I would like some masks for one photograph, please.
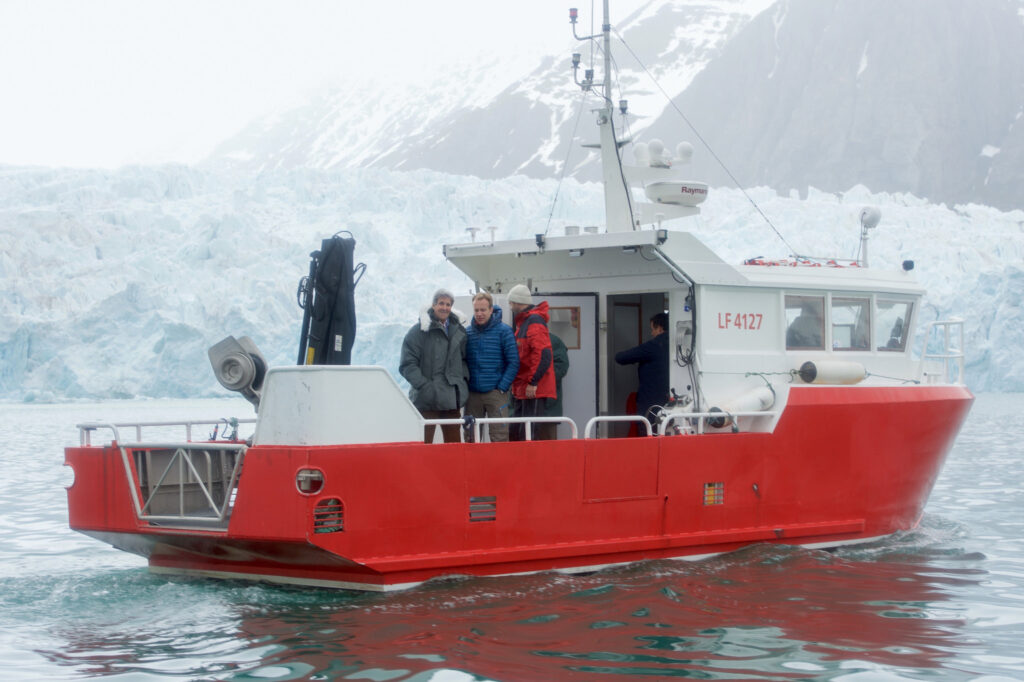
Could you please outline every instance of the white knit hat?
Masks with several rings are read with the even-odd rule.
[[[517,284],[510,289],[507,298],[510,303],[527,304],[527,305],[532,304],[532,296],[530,290],[525,285]]]

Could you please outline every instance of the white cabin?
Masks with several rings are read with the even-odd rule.
[[[627,415],[626,399],[637,387],[636,366],[617,366],[614,354],[649,339],[648,318],[661,311],[670,314],[670,387],[682,400],[674,409],[702,413],[712,409],[764,412],[765,417],[740,419],[742,430],[772,430],[792,385],[809,385],[797,373],[808,360],[822,368],[816,383],[854,383],[863,386],[914,383],[949,374],[942,366],[927,374],[922,362],[911,357],[912,337],[924,292],[911,271],[882,271],[853,266],[762,263],[734,265],[726,263],[689,232],[664,229],[543,237],[526,240],[446,245],[445,257],[474,280],[478,289],[488,289],[507,310],[502,294],[518,283],[528,284],[536,301],[547,300],[552,312],[550,327],[569,347],[570,371],[563,383],[564,413],[581,426],[595,416]],[[628,424],[612,424],[601,435],[625,435]],[[759,404],[749,398],[768,388],[770,397]]]

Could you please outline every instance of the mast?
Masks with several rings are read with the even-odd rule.
[[[625,232],[635,230],[628,191],[619,153],[620,146],[625,143],[617,140],[614,130],[612,88],[609,0],[603,0],[603,20],[601,34],[582,37],[576,35],[577,8],[569,9],[574,36],[579,40],[593,40],[601,36],[603,49],[603,82],[599,84],[603,105],[596,111],[600,135],[600,146],[607,232]],[[577,79],[580,56],[577,52],[573,57],[574,80],[585,91],[593,89],[593,69],[586,69],[583,82]],[[624,100],[620,105],[622,115],[626,114],[626,104]]]

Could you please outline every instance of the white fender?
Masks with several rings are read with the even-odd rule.
[[[843,385],[849,385],[858,383],[867,377],[867,371],[861,363],[851,361],[833,360],[820,360],[815,362],[807,361],[795,372],[805,383]]]
[[[724,412],[723,416],[708,419],[708,424],[714,428],[722,428],[732,424],[735,420],[728,415],[734,413],[765,411],[773,407],[775,399],[775,392],[769,386],[760,386],[737,396],[716,407],[711,407],[710,412]]]

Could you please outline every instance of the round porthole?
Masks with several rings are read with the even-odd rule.
[[[305,468],[299,470],[296,475],[296,488],[301,494],[308,495],[318,494],[322,489],[324,482],[324,476],[322,470]]]

